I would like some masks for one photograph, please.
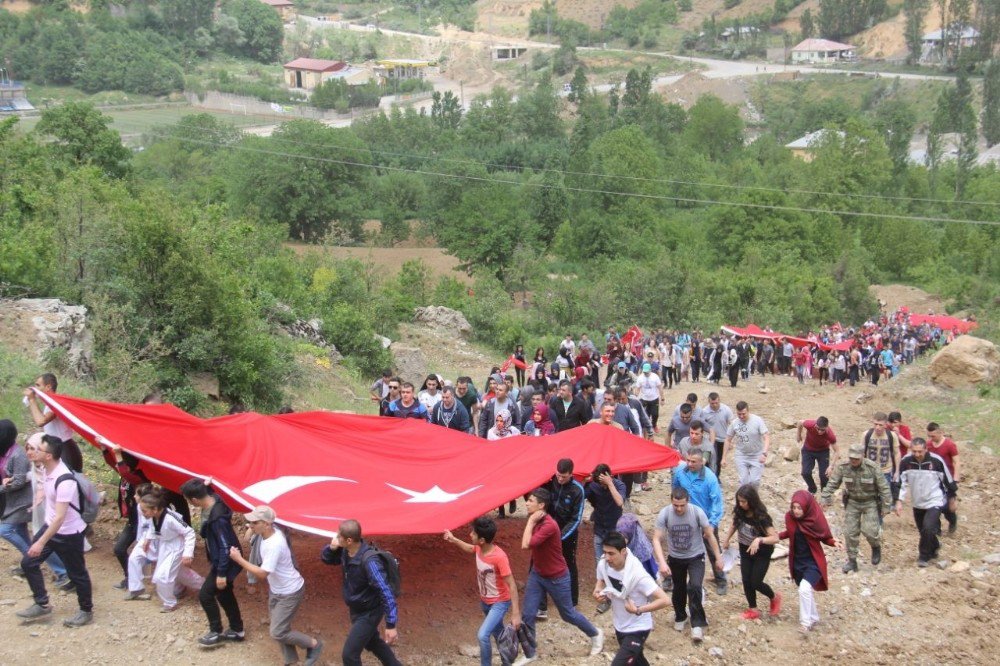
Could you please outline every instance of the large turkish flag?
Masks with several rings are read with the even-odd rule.
[[[140,458],[141,468],[151,480],[175,490],[188,478],[211,478],[213,486],[236,511],[265,503],[275,509],[281,524],[320,535],[333,535],[342,519],[358,518],[366,534],[406,534],[435,533],[455,528],[538,486],[553,474],[557,460],[571,457],[579,474],[588,474],[598,463],[608,463],[615,474],[673,467],[680,461],[677,452],[608,426],[590,425],[547,437],[519,436],[493,442],[420,421],[326,412],[310,412],[271,416],[247,413],[208,419],[196,418],[171,405],[128,405],[107,403],[39,392],[40,397],[76,431],[92,444],[112,443]]]

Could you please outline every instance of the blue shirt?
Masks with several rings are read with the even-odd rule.
[[[710,524],[714,527],[718,527],[724,513],[721,487],[715,474],[706,465],[696,474],[685,465],[674,469],[673,487],[683,487],[688,491],[691,503],[699,507],[707,514]]]

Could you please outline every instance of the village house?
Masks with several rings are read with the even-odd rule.
[[[339,72],[349,68],[346,62],[308,58],[298,58],[284,65],[285,80],[287,87],[308,90],[312,90],[328,79],[337,76]]]
[[[837,131],[829,129],[821,129],[814,132],[809,133],[785,145],[786,148],[790,150],[793,156],[806,162],[812,161],[815,156],[815,151],[824,141],[827,137],[828,133],[833,133],[842,138],[847,135],[842,131]]]
[[[856,60],[855,46],[824,39],[811,38],[802,41],[792,49],[791,57],[792,63],[808,63],[817,64],[848,61]]]
[[[408,59],[387,59],[377,61],[374,70],[375,75],[383,85],[390,80],[403,80],[419,78],[424,78],[426,73],[426,69],[432,65],[429,61]]]
[[[296,13],[293,2],[290,0],[260,0],[275,9],[279,14],[283,22],[288,22],[293,21],[296,17]]]
[[[942,47],[946,46],[949,51],[975,46],[979,38],[979,33],[975,28],[954,23],[945,30],[940,29],[924,34],[921,39],[921,54],[920,61],[925,62],[939,62],[942,57]],[[943,43],[947,35],[948,45]]]

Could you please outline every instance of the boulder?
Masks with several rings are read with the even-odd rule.
[[[49,363],[54,352],[64,353],[66,370],[78,376],[86,376],[93,372],[93,336],[87,325],[87,308],[79,305],[69,305],[58,299],[0,299],[0,343],[9,349],[29,356],[44,364]]]
[[[391,349],[395,360],[396,374],[405,381],[409,381],[418,387],[422,384],[428,373],[428,363],[421,349],[415,347],[397,344],[392,344]]]
[[[795,418],[788,416],[783,416],[780,420],[780,424],[783,429],[796,429],[798,422]]]
[[[787,461],[793,462],[799,460],[801,451],[800,446],[796,443],[792,443],[783,448],[783,458]]]
[[[414,321],[432,328],[442,330],[456,337],[465,336],[471,333],[472,327],[461,312],[444,306],[428,306],[415,308],[414,315]]]
[[[1000,351],[992,342],[969,335],[962,335],[936,353],[931,362],[929,369],[932,382],[950,388],[959,388],[964,386],[995,382],[1000,379]]]

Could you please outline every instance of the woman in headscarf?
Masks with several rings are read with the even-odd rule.
[[[788,560],[791,574],[799,588],[800,612],[800,633],[807,634],[819,620],[818,610],[813,592],[828,590],[827,564],[822,544],[843,549],[843,543],[833,537],[824,513],[812,494],[805,490],[799,490],[793,495],[789,512],[785,516],[785,530],[779,534],[779,539],[790,539]]]
[[[551,420],[548,406],[542,402],[533,406],[531,410],[529,419],[525,422],[524,429],[524,434],[531,436],[541,436],[550,435],[555,433],[554,425]]]
[[[502,409],[496,414],[495,421],[495,425],[488,430],[486,439],[494,441],[520,435],[520,430],[512,425],[512,417],[510,411],[506,409]],[[509,512],[513,515],[516,509],[516,500],[509,501]],[[505,508],[502,504],[498,509],[500,518],[506,517]]]
[[[639,522],[638,516],[633,513],[623,513],[616,524],[616,530],[626,538],[628,547],[631,552],[640,562],[648,573],[655,578],[658,571],[658,567],[650,540]]]

